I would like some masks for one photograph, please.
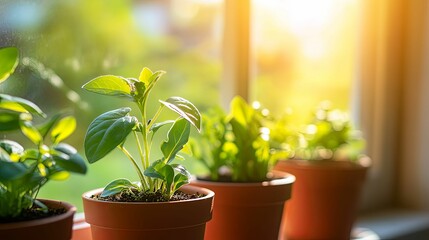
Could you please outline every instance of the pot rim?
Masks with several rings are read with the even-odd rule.
[[[174,201],[160,202],[122,202],[104,201],[91,198],[90,196],[94,195],[101,192],[104,188],[99,188],[87,191],[82,194],[82,199],[83,197],[86,201],[97,202],[102,202],[108,204],[113,204],[134,205],[144,204],[147,205],[152,205],[173,204],[179,204],[185,202],[190,202],[207,199],[211,198],[215,196],[215,194],[212,190],[205,188],[201,187],[193,186],[187,184],[178,189],[180,190],[184,190],[188,192],[192,192],[196,193],[196,192],[204,194],[205,196],[197,198],[191,199]]]
[[[59,205],[63,206],[66,210],[66,212],[58,215],[43,218],[23,221],[7,223],[0,223],[0,230],[5,229],[20,228],[24,226],[29,227],[37,226],[46,224],[58,221],[72,216],[76,212],[77,208],[73,205],[67,202],[58,200],[44,199],[36,199],[48,205],[48,207],[55,205]]]
[[[271,179],[269,180],[264,181],[260,182],[227,182],[217,181],[207,180],[201,179],[196,176],[192,176],[191,182],[194,181],[201,182],[208,186],[213,185],[224,185],[234,187],[246,187],[267,186],[272,186],[285,185],[294,183],[296,179],[295,176],[289,173],[276,170],[271,170],[268,175]]]

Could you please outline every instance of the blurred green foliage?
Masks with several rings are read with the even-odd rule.
[[[96,76],[108,73],[130,77],[145,65],[155,70],[164,69],[168,74],[153,93],[155,99],[165,99],[169,96],[181,95],[193,102],[199,108],[203,110],[219,102],[219,86],[221,71],[220,46],[219,37],[214,36],[214,24],[220,12],[220,5],[197,4],[197,12],[185,22],[170,17],[180,10],[179,6],[173,6],[170,1],[105,0],[75,0],[53,1],[12,0],[0,2],[0,46],[17,46],[21,52],[23,66],[18,67],[14,77],[22,80],[1,85],[0,92],[10,92],[15,95],[24,97],[45,109],[48,115],[63,109],[73,110],[78,124],[76,132],[70,139],[71,144],[79,148],[83,153],[83,140],[85,132],[91,120],[101,113],[125,105],[121,99],[102,99],[83,91],[80,86]],[[128,167],[128,160],[120,161],[114,159],[101,166],[94,164],[89,167],[87,177],[73,176],[66,182],[59,185],[50,182],[38,196],[69,201],[82,210],[81,195],[84,191],[104,186],[113,178],[127,175],[134,170]],[[148,111],[153,113],[158,104],[149,102]],[[124,158],[113,153],[107,158]],[[156,16],[152,22],[144,22],[151,17]],[[147,24],[154,26],[154,31]]]

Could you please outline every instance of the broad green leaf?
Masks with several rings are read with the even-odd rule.
[[[4,48],[0,48],[0,83],[4,81],[13,73],[19,62],[19,52],[17,48],[15,47],[8,47]]]
[[[87,170],[86,164],[85,164],[84,160],[73,147],[69,145],[64,143],[61,143],[54,147],[54,150],[57,152],[53,154],[53,157],[55,161],[62,169],[73,172],[78,173],[85,174]]]
[[[160,169],[166,165],[162,160],[156,160],[158,161],[154,161],[149,167],[144,170],[144,175],[148,177],[162,179],[160,180],[165,180],[163,175],[160,173]]]
[[[0,181],[8,181],[16,179],[21,177],[27,173],[27,168],[25,164],[18,162],[11,162],[0,160]]]
[[[20,129],[20,124],[19,126],[20,118],[20,113],[14,112],[10,112],[0,111],[0,132],[7,131],[11,131]]]
[[[126,138],[129,134],[138,124],[138,120],[134,117],[127,115],[132,110],[126,107],[107,112],[97,117],[90,125],[86,134],[84,142],[85,153],[88,160],[91,164],[102,158],[115,148],[125,141]]]
[[[161,103],[170,109],[174,111],[180,115],[182,117],[188,121],[197,128],[198,131],[202,130],[201,129],[201,115],[197,108],[190,102],[187,100],[183,98],[179,97],[171,97],[164,101],[160,100]]]
[[[131,94],[133,90],[132,87],[132,83],[127,79],[119,76],[109,75],[104,75],[93,79],[88,82],[81,87],[95,93],[112,96],[127,97],[133,99]]]
[[[21,121],[20,123],[20,127],[23,134],[36,145],[39,145],[42,141],[43,140],[42,136],[37,129],[37,128],[34,127],[30,121]]]
[[[161,150],[163,154],[164,158],[164,161],[167,163],[171,162],[175,157],[176,155],[183,147],[188,141],[190,133],[190,125],[185,119],[181,118],[180,119],[176,121],[170,129],[168,133],[168,139],[161,144]]]
[[[29,113],[36,114],[43,117],[47,117],[46,116],[43,112],[37,105],[32,102],[22,98],[17,97],[4,94],[0,94],[0,108],[23,113]]]
[[[58,143],[65,139],[73,133],[76,127],[76,120],[73,116],[69,116],[61,119],[55,126],[52,130],[51,134],[52,140],[54,143]]]
[[[100,196],[102,197],[106,197],[114,195],[119,193],[125,190],[129,190],[137,188],[137,186],[126,179],[119,179],[115,180],[110,183],[105,187]]]
[[[148,68],[144,67],[139,76],[139,79],[142,83],[143,82],[147,87],[149,84],[150,79],[153,74],[153,72]]]

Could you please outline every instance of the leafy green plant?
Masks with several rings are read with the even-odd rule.
[[[177,158],[181,158],[178,154],[188,141],[190,133],[190,125],[194,126],[199,132],[201,128],[201,116],[197,108],[189,101],[180,97],[171,97],[164,101],[159,100],[159,108],[153,116],[149,117],[147,111],[147,103],[151,91],[164,72],[162,71],[153,72],[147,68],[143,68],[138,79],[109,75],[104,75],[91,80],[82,87],[86,90],[100,94],[125,98],[137,104],[141,116],[141,120],[134,116],[130,116],[131,108],[125,107],[106,112],[97,117],[89,126],[85,137],[84,148],[89,163],[94,163],[101,159],[114,149],[118,148],[128,157],[136,171],[140,181],[136,184],[126,179],[117,179],[107,185],[101,193],[100,197],[106,197],[125,192],[132,193],[136,192],[148,194],[160,193],[165,201],[169,200],[176,191],[183,185],[189,183],[190,173],[181,165],[172,162]],[[170,124],[166,139],[159,145],[163,156],[155,161],[151,162],[150,157],[153,138],[160,128]],[[139,154],[140,162],[123,146],[126,139],[132,132]],[[161,113],[165,107],[179,114],[178,119],[157,122]]]
[[[231,110],[228,115],[220,108],[215,108],[208,111],[203,117],[204,130],[200,139],[194,138],[191,147],[194,155],[209,171],[211,180],[218,181],[225,175],[230,175],[228,181],[241,182],[252,182],[263,181],[267,179],[267,175],[277,160],[288,157],[290,150],[288,146],[282,145],[274,146],[269,142],[270,135],[271,119],[261,111],[252,107],[243,98],[236,96],[231,102],[230,106]]]
[[[74,117],[57,114],[44,123],[39,125],[33,123],[33,117],[46,117],[45,113],[35,104],[25,99],[5,94],[0,94],[0,130],[5,136],[0,142],[0,219],[8,219],[17,217],[26,209],[30,209],[35,203],[45,211],[48,209],[42,203],[36,200],[39,190],[50,180],[66,180],[71,172],[85,174],[87,169],[83,159],[72,146],[62,142],[75,130],[76,124]],[[19,51],[14,47],[0,48],[0,83],[4,82],[13,73],[19,62]],[[6,138],[8,132],[18,130],[35,146],[26,148],[17,142]]]
[[[346,160],[344,159],[355,161],[360,157],[365,146],[365,142],[359,131],[354,128],[347,113],[338,109],[332,108],[330,103],[326,101],[320,104],[313,113],[313,117],[311,121],[305,125],[299,133],[300,143],[295,152],[295,158],[299,159],[314,160],[332,159],[337,160]]]

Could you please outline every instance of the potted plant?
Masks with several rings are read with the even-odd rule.
[[[364,141],[358,131],[354,129],[346,113],[331,107],[329,102],[323,102],[314,113],[313,119],[300,130],[296,136],[299,143],[292,158],[288,160],[283,160],[278,162],[275,169],[287,172],[296,176],[296,181],[292,191],[293,197],[286,205],[282,225],[282,239],[350,239],[350,236],[358,205],[359,197],[369,164],[369,158],[363,155]],[[271,141],[283,142],[280,134],[277,139]]]
[[[87,170],[83,159],[71,145],[61,142],[75,130],[76,122],[72,116],[65,116],[61,114],[57,114],[44,123],[39,125],[34,124],[33,118],[40,117],[46,117],[45,113],[35,104],[25,99],[5,94],[0,94],[0,131],[4,137],[0,141],[0,236],[5,239],[46,239],[47,236],[53,239],[71,239],[72,233],[73,218],[76,208],[70,204],[65,202],[37,198],[39,191],[49,180],[64,180],[69,176],[69,172],[84,174]],[[0,84],[4,81],[13,73],[19,62],[18,48],[13,47],[0,48]],[[19,130],[35,146],[25,147],[16,141],[9,139],[9,132]],[[50,138],[50,142],[46,139]]]
[[[285,148],[274,149],[268,140],[270,135],[268,126],[269,118],[261,111],[252,107],[243,99],[237,96],[231,102],[231,110],[229,114],[224,113],[221,108],[215,108],[203,115],[204,129],[201,139],[195,138],[191,148],[194,156],[202,162],[210,172],[207,176],[199,176],[190,184],[208,188],[216,192],[216,200],[214,204],[213,218],[207,225],[207,239],[278,239],[279,230],[284,203],[291,197],[291,187],[294,180],[293,176],[285,173],[270,171],[277,159],[287,156],[289,150]]]
[[[139,182],[133,182],[127,179],[118,179],[111,182],[103,189],[92,190],[82,195],[86,220],[91,226],[93,240],[100,239],[204,239],[205,223],[211,219],[212,205],[214,193],[210,190],[193,186],[185,186],[189,181],[190,174],[183,166],[173,162],[178,158],[182,158],[178,154],[187,142],[190,134],[190,126],[193,125],[197,130],[201,130],[201,117],[197,108],[190,102],[180,97],[171,97],[164,101],[159,100],[159,108],[152,117],[148,116],[147,105],[150,93],[156,83],[164,73],[163,71],[153,72],[147,68],[143,68],[138,79],[109,75],[97,76],[82,87],[89,91],[104,95],[124,97],[137,104],[142,120],[130,115],[131,108],[125,107],[106,112],[97,117],[89,126],[84,141],[85,154],[89,163],[94,163],[103,158],[115,148],[121,150],[130,161],[139,178]],[[160,145],[162,155],[157,161],[151,161],[151,149],[154,136],[163,126],[170,126],[165,140]],[[131,153],[124,145],[126,138],[130,134],[134,138],[140,162]],[[165,107],[180,115],[174,120],[159,121],[160,114]]]

